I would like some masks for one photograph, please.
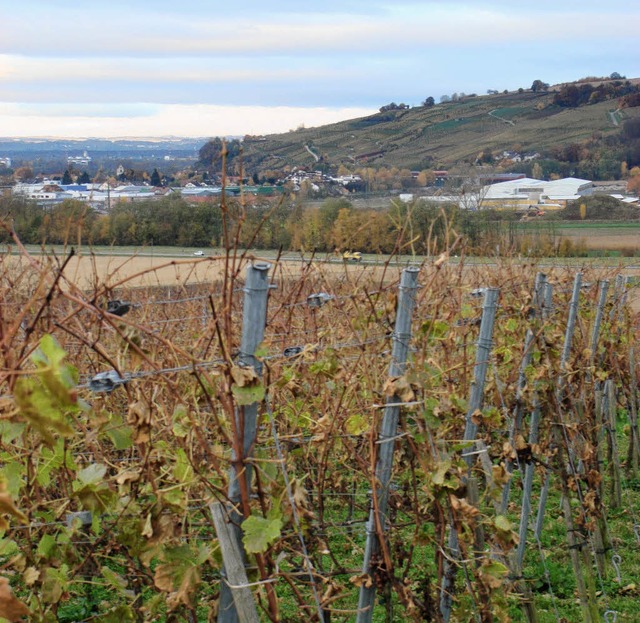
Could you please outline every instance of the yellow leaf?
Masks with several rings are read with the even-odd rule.
[[[23,574],[23,580],[26,586],[30,586],[34,584],[38,580],[40,576],[40,571],[33,567],[28,567]]]
[[[153,530],[151,518],[151,514],[148,514],[145,520],[144,526],[142,532],[142,536],[149,538],[153,537]]]

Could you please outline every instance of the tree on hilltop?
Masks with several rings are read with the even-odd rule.
[[[537,79],[535,80],[534,80],[532,84],[531,89],[534,93],[539,92],[546,92],[549,88],[549,84],[545,83],[541,80]]]
[[[235,139],[224,141],[219,137],[215,137],[207,142],[199,151],[199,163],[208,168],[219,170],[222,168],[222,156],[224,147],[226,147],[226,160],[228,165],[236,158],[240,155],[241,149],[241,144],[239,140]]]
[[[163,185],[162,184],[162,183],[160,175],[156,167],[153,171],[150,180],[150,184],[155,187]]]

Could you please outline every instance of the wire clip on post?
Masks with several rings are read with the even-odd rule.
[[[618,554],[614,554],[612,557],[611,561],[616,573],[616,580],[619,584],[621,581],[621,576],[620,565],[622,561],[622,557]]]
[[[470,296],[477,298],[483,297],[488,288],[485,287],[480,287],[470,291]]]
[[[138,305],[125,301],[116,299],[108,301],[107,308],[107,312],[114,315],[119,316],[123,316],[127,314],[133,307],[137,307]]]
[[[96,393],[110,393],[120,385],[125,384],[129,379],[121,377],[119,373],[114,370],[99,373],[90,380],[88,384],[90,390]]]
[[[283,355],[286,359],[287,358],[293,357],[303,352],[303,347],[299,346],[291,346],[293,347],[288,347],[283,350]]]
[[[311,294],[307,298],[307,303],[309,307],[320,307],[329,301],[334,299],[335,297],[324,292]]]
[[[74,524],[78,524],[82,527],[90,526],[93,520],[92,511],[81,511],[79,512],[73,512],[65,514],[65,522],[68,528],[72,528]]]

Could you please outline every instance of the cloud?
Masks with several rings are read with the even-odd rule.
[[[120,82],[155,82],[174,83],[205,82],[224,82],[228,83],[245,81],[268,82],[275,80],[295,80],[306,77],[311,73],[318,78],[338,77],[337,72],[320,67],[302,67],[303,63],[294,60],[291,66],[264,68],[256,67],[254,61],[244,60],[231,64],[226,59],[179,58],[165,59],[160,63],[156,59],[146,58],[94,58],[32,57],[5,54],[0,56],[0,82],[27,83],[37,82],[43,84],[60,82],[116,80]]]
[[[94,118],[98,119],[109,118],[133,119],[145,117],[150,117],[162,113],[162,106],[155,104],[79,104],[31,103],[9,104],[0,104],[0,114],[17,118],[47,118],[51,119],[72,118]]]
[[[182,119],[177,116],[203,114],[203,123],[221,127],[225,121],[238,133],[250,132],[251,115],[233,112],[255,110],[259,120],[271,119],[274,127],[288,129],[311,119],[330,118],[337,111],[370,111],[392,101],[416,104],[428,96],[529,86],[535,78],[553,83],[617,71],[632,77],[640,75],[638,57],[632,53],[640,26],[640,9],[632,3],[610,0],[604,7],[600,1],[538,0],[534,4],[500,0],[476,2],[413,0],[325,0],[321,3],[302,3],[292,0],[267,3],[262,0],[245,0],[242,5],[198,0],[179,5],[170,0],[117,0],[80,6],[70,0],[29,0],[4,11],[0,24],[0,99],[10,106],[12,123],[31,125],[48,135],[61,131],[102,134],[98,122],[104,122],[104,133],[135,122],[172,134],[200,132],[197,118]],[[45,133],[46,119],[56,128]],[[220,120],[209,116],[217,110]]]
[[[72,137],[165,136],[170,135],[192,137],[276,133],[295,129],[301,125],[311,127],[372,114],[375,110],[364,108],[336,108],[316,107],[310,108],[245,106],[183,105],[159,106],[145,110],[132,106],[130,115],[97,115],[95,109],[69,111],[72,114],[64,114],[54,106],[31,107],[26,113],[21,106],[0,104],[0,136],[12,137],[65,136]]]
[[[26,55],[125,56],[260,56],[273,57],[284,55],[324,56],[332,54],[362,54],[384,50],[389,54],[429,49],[444,45],[466,47],[499,42],[503,45],[534,41],[552,42],[559,37],[579,40],[597,24],[597,40],[613,37],[618,40],[635,36],[640,25],[640,12],[629,10],[623,15],[607,7],[596,13],[592,11],[574,11],[506,10],[502,8],[480,8],[456,4],[422,5],[407,2],[388,6],[384,17],[378,14],[278,12],[258,18],[249,13],[238,15],[218,14],[214,11],[205,12],[196,19],[177,19],[175,15],[156,12],[147,14],[143,22],[130,16],[126,20],[116,11],[101,9],[80,12],[72,21],[58,13],[51,14],[46,29],[38,26],[42,21],[25,25],[20,14],[3,16],[8,22],[0,42],[0,51],[21,53]]]

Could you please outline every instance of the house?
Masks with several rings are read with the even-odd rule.
[[[67,157],[67,164],[88,165],[93,159],[89,156],[87,151],[84,151],[82,156],[71,156]]]

